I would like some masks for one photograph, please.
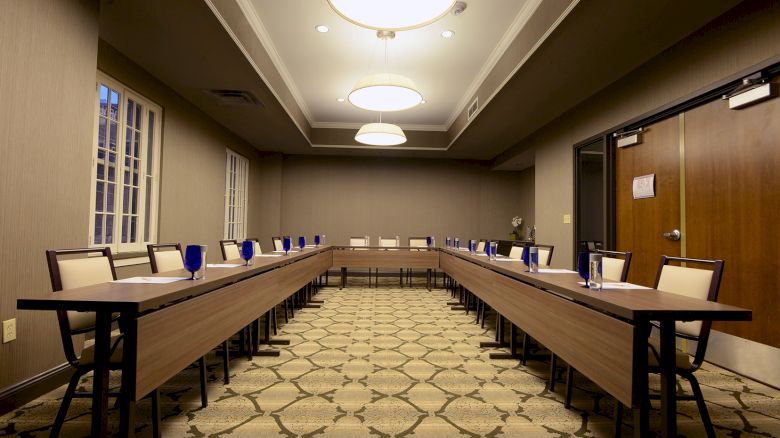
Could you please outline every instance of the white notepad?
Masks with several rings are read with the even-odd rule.
[[[621,282],[606,282],[602,284],[602,289],[619,290],[647,290],[651,288],[643,286],[629,283]],[[585,286],[585,282],[579,282],[580,285]]]
[[[233,268],[237,267],[244,266],[243,264],[207,264],[207,268]]]
[[[576,273],[578,272],[570,270],[564,269],[555,269],[545,268],[541,268],[538,270],[540,274],[541,273],[562,274],[567,274]]]
[[[117,280],[113,281],[114,283],[137,284],[166,284],[182,280],[188,279],[188,277],[132,277],[125,279]]]
[[[514,262],[519,261],[523,261],[519,258],[515,258],[503,257],[502,258],[498,258],[494,261],[505,261],[507,262],[512,261]]]
[[[258,254],[254,256],[257,257],[282,257],[282,254]]]

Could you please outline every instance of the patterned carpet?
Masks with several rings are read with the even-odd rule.
[[[281,326],[279,337],[292,340],[279,357],[234,358],[231,362],[231,385],[223,386],[221,360],[211,353],[207,358],[209,366],[209,407],[200,408],[197,367],[190,367],[161,387],[162,435],[174,437],[236,436],[249,437],[526,437],[611,436],[613,400],[578,374],[572,410],[563,409],[563,383],[553,393],[547,390],[548,362],[531,360],[526,368],[515,360],[489,360],[490,350],[477,348],[480,341],[492,340],[495,334],[491,319],[484,330],[474,323],[473,314],[449,310],[449,293],[440,289],[429,293],[420,282],[412,289],[399,289],[395,278],[389,277],[378,288],[366,289],[364,279],[352,278],[348,289],[325,288],[318,297],[326,302],[321,308],[298,311],[294,320]],[[718,436],[780,436],[780,392],[707,363],[698,374]],[[64,387],[0,418],[0,436],[47,436],[64,391]],[[89,400],[76,399],[72,405],[61,436],[89,436]],[[695,438],[704,434],[694,402],[680,402],[678,421],[680,434]],[[150,401],[138,403],[138,436],[150,436]],[[625,417],[623,433],[631,436],[630,410]],[[111,409],[111,426],[117,428],[118,411]],[[657,430],[660,417],[653,411],[650,425]],[[113,385],[118,384],[117,376],[112,376]],[[90,388],[88,377],[83,388]]]

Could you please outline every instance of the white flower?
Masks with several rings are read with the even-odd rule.
[[[522,223],[522,218],[516,216],[512,219],[511,223],[513,227],[517,227],[521,225]]]

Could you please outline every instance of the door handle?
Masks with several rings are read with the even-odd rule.
[[[673,241],[679,241],[681,238],[681,232],[677,229],[674,230],[670,232],[666,232],[661,235],[667,239]]]

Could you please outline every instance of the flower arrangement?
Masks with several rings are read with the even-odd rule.
[[[523,219],[517,216],[516,216],[512,218],[511,223],[513,227],[513,231],[509,234],[513,237],[514,240],[518,240],[521,235],[521,227],[523,220]]]

